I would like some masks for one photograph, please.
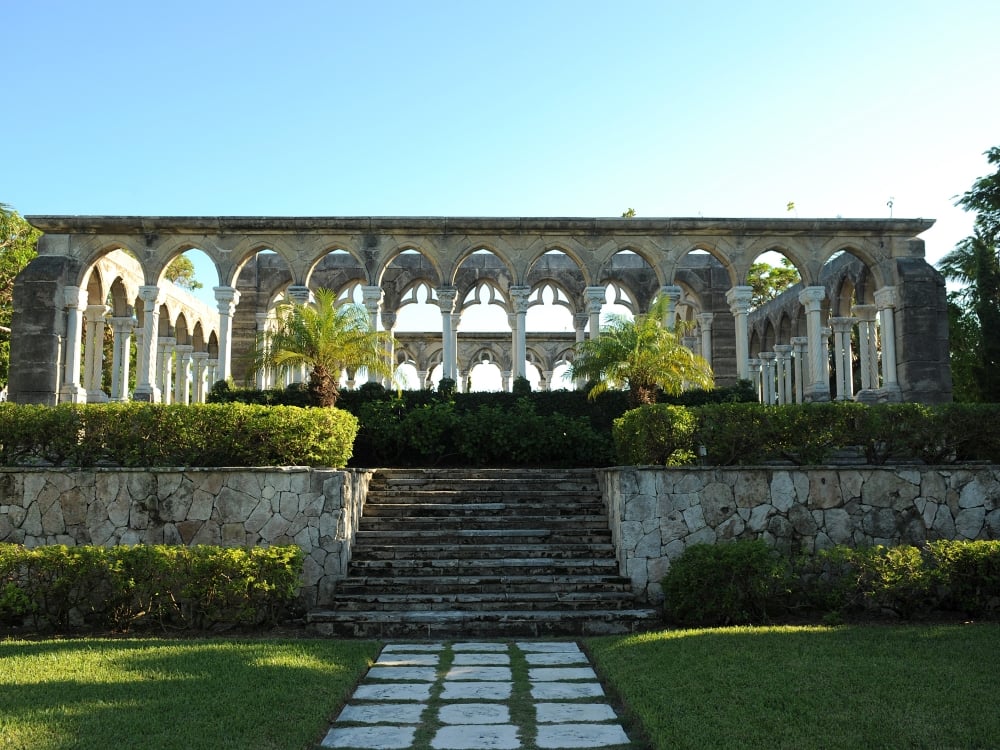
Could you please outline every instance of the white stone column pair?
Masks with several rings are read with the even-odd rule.
[[[811,286],[804,289],[799,295],[799,300],[806,312],[809,366],[809,380],[804,384],[803,400],[808,401],[828,401],[830,397],[828,374],[828,362],[827,358],[828,346],[826,338],[823,333],[822,316],[822,304],[826,297],[825,286]]]
[[[878,310],[882,349],[881,355],[882,363],[882,390],[887,400],[896,401],[901,400],[901,389],[898,382],[897,373],[897,353],[894,314],[894,309],[898,302],[897,291],[895,287],[884,287],[875,292],[874,297]]]
[[[141,346],[141,355],[137,364],[137,384],[133,394],[135,401],[160,402],[160,391],[156,384],[157,348],[160,289],[154,285],[139,286],[139,295],[143,302],[143,324]]]
[[[830,323],[834,336],[834,345],[833,358],[835,371],[836,397],[838,401],[852,400],[854,395],[853,380],[853,357],[852,334],[856,319],[848,317],[835,317],[830,319]]]
[[[86,399],[86,392],[81,383],[80,375],[81,367],[81,349],[83,313],[86,307],[87,291],[76,286],[66,286],[64,290],[63,303],[66,310],[66,328],[64,344],[64,365],[63,378],[59,396],[60,402],[83,403]]]
[[[457,293],[457,288],[450,286],[438,287],[436,291],[439,308],[442,314],[442,377],[457,381],[457,332],[452,330],[454,325],[453,316]]]
[[[130,316],[120,316],[111,318],[113,340],[111,393],[110,397],[112,401],[127,401],[129,396],[128,389],[130,370],[130,359],[132,332],[137,322]]]
[[[748,286],[735,286],[726,293],[726,298],[734,317],[735,327],[736,361],[738,379],[751,379],[751,369],[749,355],[748,313],[752,295],[752,288]]]

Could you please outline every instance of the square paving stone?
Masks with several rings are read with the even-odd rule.
[[[336,719],[338,723],[395,724],[416,724],[420,722],[420,718],[427,704],[419,703],[384,703],[362,705],[348,704]]]
[[[438,665],[441,657],[437,654],[392,653],[381,655],[374,666],[388,667],[430,666],[433,667]]]
[[[506,700],[510,698],[512,691],[512,682],[444,682],[441,698],[445,700],[475,699],[480,700]]]
[[[508,706],[504,704],[492,703],[459,703],[445,705],[440,708],[438,717],[441,722],[447,724],[476,724],[480,725],[493,724],[508,724],[511,720]]]
[[[508,652],[508,645],[504,643],[478,642],[464,642],[452,644],[452,650],[456,652],[463,651],[486,652]]]
[[[541,748],[549,749],[564,748],[589,748],[628,744],[629,740],[622,727],[616,724],[556,724],[539,726],[537,730],[536,744]]]
[[[588,663],[587,656],[582,652],[554,652],[526,653],[525,656],[527,663],[532,666],[549,666],[573,664],[584,664]]]
[[[454,666],[448,671],[446,679],[451,680],[486,681],[508,681],[512,679],[511,669],[508,667],[461,665]]]
[[[569,682],[539,682],[531,685],[531,694],[534,699],[543,701],[560,700],[572,700],[582,698],[604,697],[603,689],[599,683]]]
[[[437,671],[431,667],[383,667],[375,666],[370,669],[366,676],[366,680],[382,680],[428,682],[434,682],[437,678]]]
[[[320,745],[326,748],[367,748],[373,750],[398,750],[409,748],[412,744],[415,732],[415,727],[392,726],[373,726],[369,727],[335,727],[330,730]]]
[[[602,722],[616,720],[617,716],[610,705],[603,703],[539,703],[535,704],[536,712],[536,719],[538,723],[563,723]]]
[[[592,668],[588,667],[569,668],[547,667],[529,668],[529,680],[538,682],[549,681],[588,680],[592,681],[597,679],[596,674]]]
[[[519,642],[515,644],[520,650],[528,652],[572,652],[577,653],[581,652],[579,646],[574,642]]]
[[[522,747],[517,737],[517,727],[510,725],[455,725],[440,728],[431,742],[431,747],[437,750],[515,750]]]
[[[396,701],[409,701],[420,702],[427,701],[430,696],[431,685],[426,683],[389,683],[385,684],[363,684],[357,687],[352,697],[353,700]]]
[[[510,656],[506,653],[459,652],[454,654],[453,665],[510,665]]]
[[[439,652],[444,650],[444,645],[439,643],[417,644],[404,643],[400,644],[388,644],[383,648],[382,653],[402,652],[406,653],[429,652]]]

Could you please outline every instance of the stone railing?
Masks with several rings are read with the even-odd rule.
[[[781,549],[809,551],[838,544],[853,546],[919,544],[932,539],[1000,539],[1000,466],[958,466],[954,467],[900,466],[896,467],[778,468],[717,468],[666,470],[656,467],[623,467],[598,471],[622,575],[629,577],[637,594],[655,602],[662,600],[661,579],[674,559],[689,545],[759,537]]]
[[[302,467],[246,469],[104,469],[82,470],[34,469],[0,469],[0,542],[20,543],[30,547],[54,544],[76,545],[199,544],[238,546],[300,545],[305,555],[302,598],[307,607],[330,602],[335,584],[346,571],[371,472],[327,470]]]

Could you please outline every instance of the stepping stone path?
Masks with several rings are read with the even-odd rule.
[[[605,700],[604,692],[588,659],[575,642],[510,642],[399,643],[386,645],[377,660],[328,731],[320,747],[356,750],[493,750],[598,748],[623,749],[632,746],[612,707]]]

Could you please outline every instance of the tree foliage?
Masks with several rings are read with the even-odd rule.
[[[165,278],[166,278],[177,286],[189,291],[194,291],[203,287],[203,284],[195,278],[196,273],[193,262],[186,255],[179,255],[170,263],[164,273]]]
[[[36,254],[37,243],[40,233],[29,224],[15,211],[4,204],[0,203],[0,386],[8,381],[9,364],[10,326],[13,313],[13,293],[14,279]]]
[[[711,388],[714,380],[712,369],[705,359],[681,344],[681,331],[668,329],[663,323],[669,304],[668,297],[658,297],[649,312],[632,320],[625,316],[616,314],[609,315],[598,337],[579,343],[576,349],[576,357],[569,376],[596,382],[588,393],[591,399],[611,388],[628,388],[632,406],[655,403],[658,390],[675,395],[687,387]]]
[[[316,406],[334,406],[340,393],[338,382],[342,372],[365,368],[370,375],[391,377],[392,371],[386,355],[392,335],[372,329],[367,312],[363,307],[353,304],[337,307],[335,293],[326,289],[318,289],[313,293],[314,303],[281,302],[277,310],[277,323],[274,329],[265,333],[252,352],[251,372],[255,373],[271,367],[285,373],[304,366],[311,370],[309,385],[310,398]]]
[[[777,297],[799,282],[800,278],[798,271],[787,258],[782,257],[778,266],[763,261],[759,261],[752,264],[747,275],[747,283],[752,289],[751,308],[755,308]]]

